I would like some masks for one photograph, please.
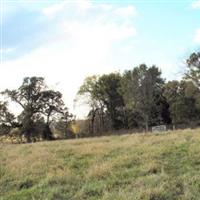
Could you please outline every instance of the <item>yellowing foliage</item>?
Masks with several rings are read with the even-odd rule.
[[[75,122],[73,122],[70,127],[71,131],[76,135],[80,132],[80,128],[78,124]]]

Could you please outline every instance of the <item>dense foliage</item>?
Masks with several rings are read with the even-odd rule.
[[[49,89],[45,83],[44,78],[40,77],[25,77],[22,84],[18,89],[12,90],[7,89],[1,93],[3,95],[20,106],[22,110],[20,114],[16,115],[10,112],[8,108],[8,102],[0,102],[0,133],[8,135],[15,133],[19,136],[25,138],[27,142],[33,142],[41,139],[46,140],[51,140],[55,138],[55,135],[63,135],[60,137],[68,138],[80,136],[90,136],[99,135],[104,132],[113,130],[128,129],[135,129],[148,132],[151,126],[160,125],[164,124],[175,127],[194,127],[200,125],[200,52],[192,54],[186,61],[187,70],[182,80],[174,80],[167,82],[162,76],[160,69],[154,65],[149,67],[144,64],[139,65],[131,70],[127,70],[122,73],[114,73],[104,74],[100,76],[90,76],[85,79],[78,92],[78,97],[85,99],[90,108],[87,119],[74,121],[72,116],[68,111],[65,105],[60,92]]]
[[[49,140],[53,139],[53,135],[50,127],[51,123],[63,119],[63,116],[69,120],[71,119],[71,115],[68,112],[67,108],[66,108],[62,99],[62,95],[60,92],[51,90],[48,89],[42,77],[25,77],[22,84],[18,89],[14,90],[6,90],[1,93],[12,101],[21,106],[22,111],[16,118],[13,114],[9,113],[7,106],[6,108],[7,103],[1,103],[1,127],[7,127],[14,128],[17,123],[21,133],[21,137],[25,137],[28,143],[29,142],[35,141],[41,138],[44,139]],[[3,132],[4,134],[10,132]],[[14,119],[16,121],[14,124]]]
[[[199,125],[200,121],[200,52],[194,53],[187,60],[187,71],[183,80],[178,81],[176,80],[167,82],[162,78],[160,69],[155,66],[147,67],[144,63],[130,70],[126,70],[123,74],[116,73],[112,73],[100,76],[92,76],[86,78],[77,95],[86,96],[91,109],[89,113],[87,122],[89,127],[89,134],[99,134],[102,130],[117,129],[130,129],[134,128],[149,131],[149,126],[162,125],[162,124],[171,125],[175,127],[191,127]]]

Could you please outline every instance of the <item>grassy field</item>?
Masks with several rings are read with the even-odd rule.
[[[109,200],[137,200],[200,200],[200,129],[189,130],[170,132],[163,134],[152,134],[144,135],[138,134],[118,136],[110,136],[98,138],[56,141],[52,142],[42,142],[31,144],[0,144],[0,199],[19,200],[48,200],[65,200],[69,199],[76,200],[94,200],[98,199]]]

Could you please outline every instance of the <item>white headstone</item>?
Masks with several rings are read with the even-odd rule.
[[[167,130],[166,125],[162,125],[158,126],[153,126],[152,129],[153,134],[154,133],[163,132]]]

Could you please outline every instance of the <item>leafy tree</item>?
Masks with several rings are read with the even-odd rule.
[[[7,134],[10,130],[12,127],[17,126],[17,124],[15,120],[15,116],[11,113],[9,111],[7,107],[7,103],[5,102],[0,102],[0,130],[1,130],[0,132],[3,134]]]
[[[157,67],[153,66],[149,68],[144,64],[143,64],[138,67],[134,68],[133,70],[125,71],[121,82],[121,86],[120,90],[123,97],[125,103],[126,109],[129,113],[131,112],[136,115],[139,115],[142,120],[138,121],[139,126],[144,125],[147,131],[150,124],[162,123],[163,120],[162,111],[166,102],[162,96],[162,89],[164,81],[161,77],[161,73]],[[167,107],[164,108],[167,109]]]
[[[200,52],[196,52],[198,53],[192,53],[188,59],[187,58],[188,70],[186,74],[186,79],[192,80],[199,88],[200,86]]]
[[[46,117],[46,126],[43,133],[43,138],[46,139],[50,140],[53,139],[53,135],[50,128],[50,125],[54,117],[59,114],[60,115],[64,114],[64,109],[65,111],[64,104],[64,103],[62,99],[62,95],[60,92],[51,90],[46,90],[41,92],[40,102],[41,104],[40,112]]]
[[[95,120],[98,115],[98,119],[99,118],[101,126],[101,130],[105,129],[104,128],[104,110],[105,108],[104,103],[102,100],[101,95],[99,92],[99,88],[98,84],[99,78],[98,76],[90,76],[85,79],[84,82],[80,88],[78,92],[78,96],[80,97],[84,96],[88,105],[89,105],[91,109],[88,114],[88,117],[90,121],[90,131],[93,136],[95,132]]]
[[[170,114],[174,125],[181,124],[187,124],[191,122],[192,121],[198,121],[200,109],[199,104],[200,95],[198,87],[193,84],[193,82],[189,81],[169,81],[165,86],[164,94],[170,106]]]
[[[65,108],[64,112],[63,113],[59,119],[53,122],[54,124],[55,129],[61,132],[64,136],[64,138],[73,138],[74,135],[70,129],[71,122],[72,124],[75,120],[74,121],[74,116],[68,112],[69,111]]]
[[[101,102],[103,102],[104,105],[106,109],[108,115],[111,120],[112,124],[112,127],[115,129],[125,128],[126,126],[126,120],[124,110],[124,103],[123,98],[119,91],[120,86],[121,82],[121,75],[118,73],[111,73],[107,75],[103,75],[100,77],[99,78],[97,86],[98,88],[98,96]]]
[[[119,73],[111,73],[111,74],[99,76],[99,77],[95,76],[87,77],[85,80],[78,93],[80,95],[85,95],[85,97],[90,100],[88,102],[91,108],[90,112],[89,112],[88,116],[91,120],[91,133],[94,134],[94,132],[100,130],[100,131],[105,130],[105,127],[108,127],[108,123],[110,120],[111,124],[111,125],[114,129],[118,129],[124,127],[124,113],[123,106],[124,108],[123,99],[119,91],[121,77]],[[98,130],[97,126],[101,127]],[[106,122],[107,124],[104,123]]]
[[[53,135],[50,128],[50,125],[53,119],[57,118],[62,116],[67,117],[68,112],[66,108],[62,99],[62,95],[59,91],[48,90],[46,85],[44,82],[44,78],[40,77],[25,77],[22,84],[17,90],[6,90],[2,93],[11,98],[15,102],[21,106],[23,110],[18,117],[19,122],[23,125],[21,129],[28,142],[34,141],[36,136],[38,137],[37,130],[38,132],[38,127],[44,128],[42,135],[43,139],[47,139],[48,140],[53,139]],[[45,128],[43,125],[45,121]]]
[[[45,89],[44,79],[41,77],[25,77],[22,84],[17,90],[6,90],[2,93],[4,94],[11,98],[11,100],[15,102],[21,106],[23,110],[19,118],[20,120],[21,118],[22,128],[22,132],[25,136],[27,138],[27,142],[31,142],[33,130],[34,118],[34,114],[38,113],[41,108],[40,99],[41,95],[41,91]]]

